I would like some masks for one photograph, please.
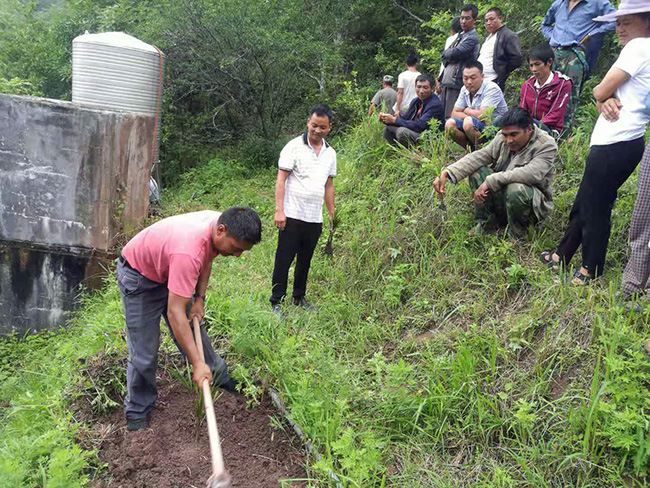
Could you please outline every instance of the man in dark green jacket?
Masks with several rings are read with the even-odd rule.
[[[534,125],[531,115],[519,106],[508,111],[500,120],[501,130],[489,145],[465,156],[455,163],[445,168],[434,182],[434,188],[440,194],[444,194],[447,180],[457,183],[468,176],[470,187],[474,193],[475,207],[475,226],[469,234],[474,235],[482,232],[488,221],[495,220],[499,224],[507,224],[510,235],[519,236],[524,234],[527,226],[543,220],[553,208],[553,203],[551,186],[554,175],[554,164],[557,151],[557,144],[553,138]]]

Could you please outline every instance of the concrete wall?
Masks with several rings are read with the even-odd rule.
[[[65,325],[70,313],[77,304],[82,285],[89,288],[100,280],[107,262],[102,256],[85,249],[68,249],[37,247],[0,242],[0,334],[16,333],[20,334],[37,332],[44,329],[57,328]]]
[[[113,246],[122,227],[135,228],[146,218],[148,206],[148,178],[154,146],[153,136],[154,118],[146,116],[84,108],[69,102],[0,95],[0,240],[92,248],[106,250]]]
[[[123,230],[131,232],[142,224],[148,213],[148,185],[154,147],[154,119],[147,116],[85,108],[70,102],[0,95],[0,334],[15,332],[22,333],[64,326],[69,313],[76,305],[81,285],[92,288],[114,254],[112,250]]]

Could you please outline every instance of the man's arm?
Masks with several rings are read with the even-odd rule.
[[[397,93],[397,97],[395,115],[398,117],[401,111],[401,106],[403,98],[404,90],[403,88],[398,88]]]
[[[615,30],[616,28],[616,24],[615,20],[610,22],[598,22],[599,25],[592,31],[587,35],[591,36],[599,34],[606,34]],[[616,11],[616,10],[611,4],[608,0],[604,0],[602,3],[599,14],[599,16],[607,15]]]
[[[548,10],[544,19],[541,26],[541,31],[544,37],[549,41],[550,41],[553,33],[555,21],[555,16],[556,2],[554,2]]]
[[[286,221],[286,217],[284,213],[284,207],[285,187],[286,181],[290,174],[290,171],[279,169],[276,181],[275,194],[275,213],[274,222],[276,227],[281,230],[285,229]]]
[[[371,116],[373,114],[374,110],[377,105],[373,103],[371,103],[369,108],[368,115]]]
[[[459,44],[455,47],[449,48],[442,52],[442,57],[445,62],[454,61],[462,61],[471,58],[474,50],[478,44],[478,40],[477,36],[473,36],[465,35]]]
[[[505,48],[506,55],[508,60],[507,69],[507,73],[509,74],[521,66],[523,62],[523,56],[521,52],[521,48],[519,36],[513,32],[511,32],[510,41],[506,43]]]
[[[462,109],[458,107],[454,106],[450,115],[451,118],[458,118],[463,119],[469,115],[464,111],[467,109]]]
[[[488,166],[494,163],[499,153],[499,147],[497,144],[498,136],[485,147],[470,153],[460,159],[451,165],[445,168],[448,177],[453,183],[457,183],[466,177],[474,173],[483,166]]]
[[[617,89],[624,83],[630,79],[630,75],[626,72],[620,69],[621,68],[612,67],[607,73],[601,83],[594,88],[593,95],[597,102],[603,102],[614,95]]]
[[[335,205],[335,193],[334,188],[333,177],[328,177],[325,186],[325,193],[324,198],[330,221],[330,225],[334,222]]]
[[[190,310],[189,318],[191,319],[195,316],[198,318],[199,322],[203,320],[204,314],[204,308],[206,292],[212,268],[212,263],[211,261],[201,270],[195,291],[194,302]]]
[[[548,173],[552,170],[557,152],[557,146],[554,142],[553,145],[548,145],[537,152],[528,164],[511,170],[494,173],[488,176],[485,181],[491,191],[497,191],[511,183],[521,183],[532,187],[538,185]]]
[[[190,299],[169,292],[167,316],[174,336],[180,347],[187,357],[193,367],[193,381],[200,387],[203,382],[204,378],[212,382],[212,377],[210,369],[205,362],[201,360],[189,324],[189,320],[185,312]]]
[[[427,106],[423,110],[418,120],[411,120],[408,118],[399,118],[394,121],[394,125],[401,127],[404,127],[417,132],[423,132],[429,128],[429,121],[434,117],[438,118],[440,109],[443,107],[439,100],[430,100]],[[412,105],[407,113],[408,116],[416,106]]]
[[[473,109],[469,107],[468,107],[464,110],[465,116],[471,116],[480,119],[481,117],[489,107],[487,106],[482,106],[478,109]]]

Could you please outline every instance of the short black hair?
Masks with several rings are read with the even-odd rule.
[[[472,17],[477,20],[478,14],[478,7],[472,4],[466,4],[461,8],[461,12],[471,11]]]
[[[453,32],[457,33],[461,32],[462,28],[460,22],[460,17],[454,17],[451,21],[450,27]]]
[[[487,16],[487,13],[492,12],[496,13],[497,16],[502,18],[503,17],[503,13],[501,9],[499,7],[493,6],[495,7],[491,7],[486,13]]]
[[[328,105],[324,104],[317,104],[311,108],[310,113],[310,117],[315,114],[319,117],[327,117],[330,123],[332,119],[332,110]]]
[[[431,85],[429,86],[433,88],[435,86],[435,82],[433,78],[430,75],[426,74],[421,74],[416,78],[415,83],[427,81]]]
[[[553,62],[555,58],[554,51],[548,43],[544,43],[537,46],[532,49],[529,56],[529,60],[540,60],[546,63],[550,61]]]
[[[529,127],[534,125],[533,119],[528,111],[520,107],[515,107],[508,110],[498,121],[498,126],[502,128],[508,126],[516,126],[520,128],[525,129]]]
[[[415,65],[418,64],[419,60],[417,56],[413,53],[410,53],[406,58],[406,65],[410,67]]]
[[[481,73],[483,73],[483,67],[482,63],[477,60],[468,60],[470,61],[465,62],[463,66],[463,70],[466,69],[478,68]]]
[[[244,241],[254,245],[261,241],[261,230],[262,226],[261,221],[257,213],[251,208],[239,206],[229,208],[222,213],[216,224],[225,226],[227,235],[238,241]]]

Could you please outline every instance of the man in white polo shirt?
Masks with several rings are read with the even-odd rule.
[[[319,104],[312,108],[306,132],[290,141],[283,149],[279,157],[275,196],[276,208],[274,222],[279,231],[278,243],[272,280],[272,294],[270,299],[274,313],[281,314],[281,305],[286,293],[289,269],[295,257],[296,259],[293,290],[293,303],[308,310],[315,310],[305,299],[308,274],[312,257],[322,231],[322,205],[325,200],[331,226],[334,216],[334,188],[333,179],[336,175],[336,152],[325,140],[331,129],[331,110],[327,105]]]

